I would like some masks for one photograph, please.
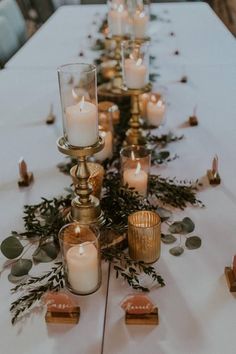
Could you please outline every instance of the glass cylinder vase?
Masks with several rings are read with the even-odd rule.
[[[129,254],[132,259],[142,261],[146,263],[152,263],[159,259],[160,255],[161,243],[161,221],[160,217],[157,213],[150,211],[139,211],[132,214],[128,217],[128,242]]]
[[[65,141],[72,147],[78,148],[92,146],[97,143],[99,137],[98,126],[97,92],[97,82],[96,67],[93,65],[80,63],[82,64],[70,64],[64,65],[58,68],[58,74],[60,94],[63,118],[63,128]]]
[[[122,180],[124,185],[127,184],[130,188],[134,188],[138,193],[144,197],[146,197],[148,192],[148,181],[151,163],[151,151],[144,146],[132,145],[123,148],[120,153],[121,160]]]
[[[121,43],[122,53],[122,64],[123,82],[124,86],[130,89],[139,90],[144,88],[148,84],[149,80],[149,43],[148,41],[140,43],[130,40],[128,41],[124,41]]]
[[[94,227],[80,224],[75,222],[64,226],[59,232],[59,239],[63,262],[66,287],[72,292],[78,295],[87,295],[96,291],[101,286],[101,263],[99,241],[99,230]]]

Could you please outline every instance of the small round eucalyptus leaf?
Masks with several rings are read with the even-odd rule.
[[[10,273],[8,276],[8,280],[12,283],[15,284],[20,283],[20,282],[25,280],[27,277],[27,275],[19,276],[15,276]]]
[[[177,221],[175,222],[169,226],[169,227],[168,231],[172,234],[181,234],[183,230],[183,226],[181,221]]]
[[[157,156],[160,156],[160,159],[164,159],[163,160],[168,158],[170,156],[170,152],[165,150],[166,151],[162,151],[157,154]]]
[[[182,233],[185,234],[187,234],[193,232],[195,228],[195,226],[193,222],[189,217],[185,217],[182,221],[182,225],[183,229]]]
[[[22,252],[24,248],[20,241],[14,236],[8,236],[1,244],[1,251],[5,257],[9,259],[13,259],[19,256]]]
[[[180,256],[184,251],[183,247],[179,246],[177,246],[172,248],[168,251],[174,256]]]
[[[162,242],[166,244],[170,244],[175,242],[177,239],[174,235],[170,234],[162,234],[161,237]]]
[[[28,274],[28,273],[32,267],[32,261],[29,259],[20,259],[14,263],[11,268],[11,274],[16,277],[20,277]]]
[[[59,250],[57,246],[56,246],[54,242],[48,242],[44,244],[39,246],[34,252],[33,254],[33,258],[34,262],[38,263],[43,262],[50,262],[56,258],[58,254]]]
[[[201,238],[197,236],[191,236],[186,239],[185,246],[190,250],[197,249],[201,247],[201,242],[202,244]]]
[[[160,217],[162,221],[166,221],[167,220],[172,216],[172,212],[171,211],[164,208],[158,207],[156,210],[156,211]]]

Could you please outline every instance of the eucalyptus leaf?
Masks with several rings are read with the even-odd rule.
[[[163,243],[168,244],[174,243],[177,239],[174,235],[170,234],[162,234],[161,237],[161,241],[162,239]]]
[[[195,228],[195,226],[193,222],[189,217],[185,217],[182,221],[183,231],[182,233],[187,234],[193,232]]]
[[[167,220],[172,216],[172,212],[171,211],[164,208],[158,207],[156,210],[156,211],[160,217],[162,221],[166,221]]]
[[[22,252],[24,248],[20,241],[14,236],[9,236],[11,237],[7,237],[1,244],[1,251],[5,257],[9,259],[13,259],[19,256]]]
[[[59,250],[57,246],[56,246],[54,242],[48,242],[44,244],[39,246],[35,251],[33,254],[33,260],[38,263],[41,262],[50,262],[56,258],[58,254]]]
[[[191,236],[186,239],[185,246],[190,250],[197,249],[201,247],[201,242],[202,244],[201,238],[197,236]]]
[[[161,150],[158,154],[159,157],[160,155],[160,159],[165,160],[163,159],[167,159],[170,155],[170,152],[166,150],[162,151]]]
[[[28,274],[29,271],[32,267],[32,261],[28,259],[20,259],[14,263],[11,268],[11,273],[13,276],[20,277]]]
[[[168,230],[170,233],[177,234],[181,234],[183,230],[183,226],[181,221],[178,221],[174,222],[174,223],[170,225]]]
[[[22,276],[15,276],[10,273],[8,276],[8,280],[12,283],[15,284],[19,283],[23,281],[27,278],[27,274]]]
[[[184,251],[183,247],[179,246],[177,246],[172,248],[168,251],[174,256],[180,256]]]

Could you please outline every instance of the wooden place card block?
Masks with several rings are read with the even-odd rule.
[[[45,317],[46,324],[47,323],[67,324],[76,324],[79,322],[80,314],[80,307],[75,307],[73,308],[72,308],[68,311],[63,312],[61,311],[57,312],[47,311]]]
[[[236,292],[236,277],[232,268],[230,267],[225,267],[225,275],[229,289],[230,292]]]
[[[152,312],[144,314],[131,314],[127,312],[126,311],[125,318],[125,323],[129,325],[157,325],[159,324],[158,309],[159,308],[154,308],[152,311]]]

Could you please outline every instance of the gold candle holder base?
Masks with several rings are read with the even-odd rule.
[[[104,141],[100,136],[96,143],[92,146],[84,147],[75,147],[68,145],[68,144],[64,137],[58,138],[57,144],[58,150],[64,154],[78,159],[78,164],[75,172],[78,182],[75,187],[75,193],[78,195],[72,200],[71,205],[72,206],[71,211],[69,218],[72,221],[77,221],[83,224],[97,224],[102,225],[104,222],[104,218],[103,213],[101,210],[99,199],[91,195],[93,191],[92,187],[89,183],[90,173],[87,164],[87,157],[92,155],[102,150],[104,146]]]
[[[126,134],[126,144],[129,145],[145,145],[145,140],[141,126],[140,118],[141,118],[140,112],[139,99],[140,94],[146,93],[151,91],[152,87],[151,83],[149,83],[143,88],[139,89],[135,89],[123,88],[124,92],[125,92],[131,96],[131,110],[130,127]]]

